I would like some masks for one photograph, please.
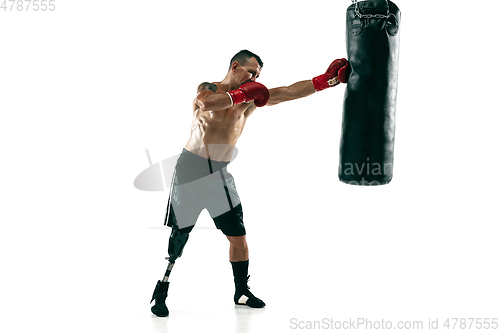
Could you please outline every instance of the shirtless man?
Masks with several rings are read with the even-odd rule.
[[[326,73],[309,80],[301,81],[286,87],[281,87],[268,90],[264,85],[256,82],[264,65],[259,56],[247,50],[242,50],[231,59],[230,66],[226,76],[221,82],[201,83],[198,88],[198,92],[193,104],[193,120],[190,138],[177,162],[176,169],[172,182],[170,198],[165,221],[172,229],[168,244],[169,265],[162,281],[158,281],[151,301],[155,300],[155,304],[151,309],[154,314],[161,317],[168,316],[169,312],[165,304],[169,284],[168,279],[176,259],[181,256],[184,247],[201,211],[206,208],[214,221],[216,227],[225,234],[230,244],[230,253],[229,258],[232,266],[235,284],[234,303],[256,308],[264,307],[265,303],[250,292],[247,284],[249,256],[245,229],[243,223],[243,212],[233,178],[226,170],[233,154],[233,150],[249,116],[259,107],[276,104],[308,96],[318,91],[347,82],[350,68],[346,59],[337,59],[331,64]]]

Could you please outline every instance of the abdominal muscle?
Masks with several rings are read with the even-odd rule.
[[[201,111],[194,103],[194,114],[190,138],[185,147],[185,149],[197,155],[216,161],[230,161],[237,141],[243,130],[246,120],[244,113],[250,104],[240,104],[221,111]]]

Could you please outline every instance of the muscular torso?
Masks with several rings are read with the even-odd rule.
[[[244,103],[236,105],[220,111],[201,111],[199,106],[194,101],[193,106],[193,119],[191,127],[191,136],[185,147],[185,149],[200,156],[207,157],[217,161],[230,161],[235,145],[243,130],[248,115],[256,106],[252,103]],[[217,88],[217,93],[224,93],[225,91],[219,88],[216,82]]]

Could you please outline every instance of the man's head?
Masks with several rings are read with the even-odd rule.
[[[241,85],[250,82],[255,82],[256,78],[260,75],[261,70],[263,66],[263,63],[259,56],[247,50],[242,50],[235,54],[231,60],[229,71],[233,76],[236,81]]]

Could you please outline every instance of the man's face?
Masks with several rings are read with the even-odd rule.
[[[259,76],[261,71],[261,67],[259,66],[258,61],[254,58],[250,58],[243,66],[239,65],[235,70],[234,74],[237,80],[240,84],[240,86],[246,83],[251,82],[255,82]]]

